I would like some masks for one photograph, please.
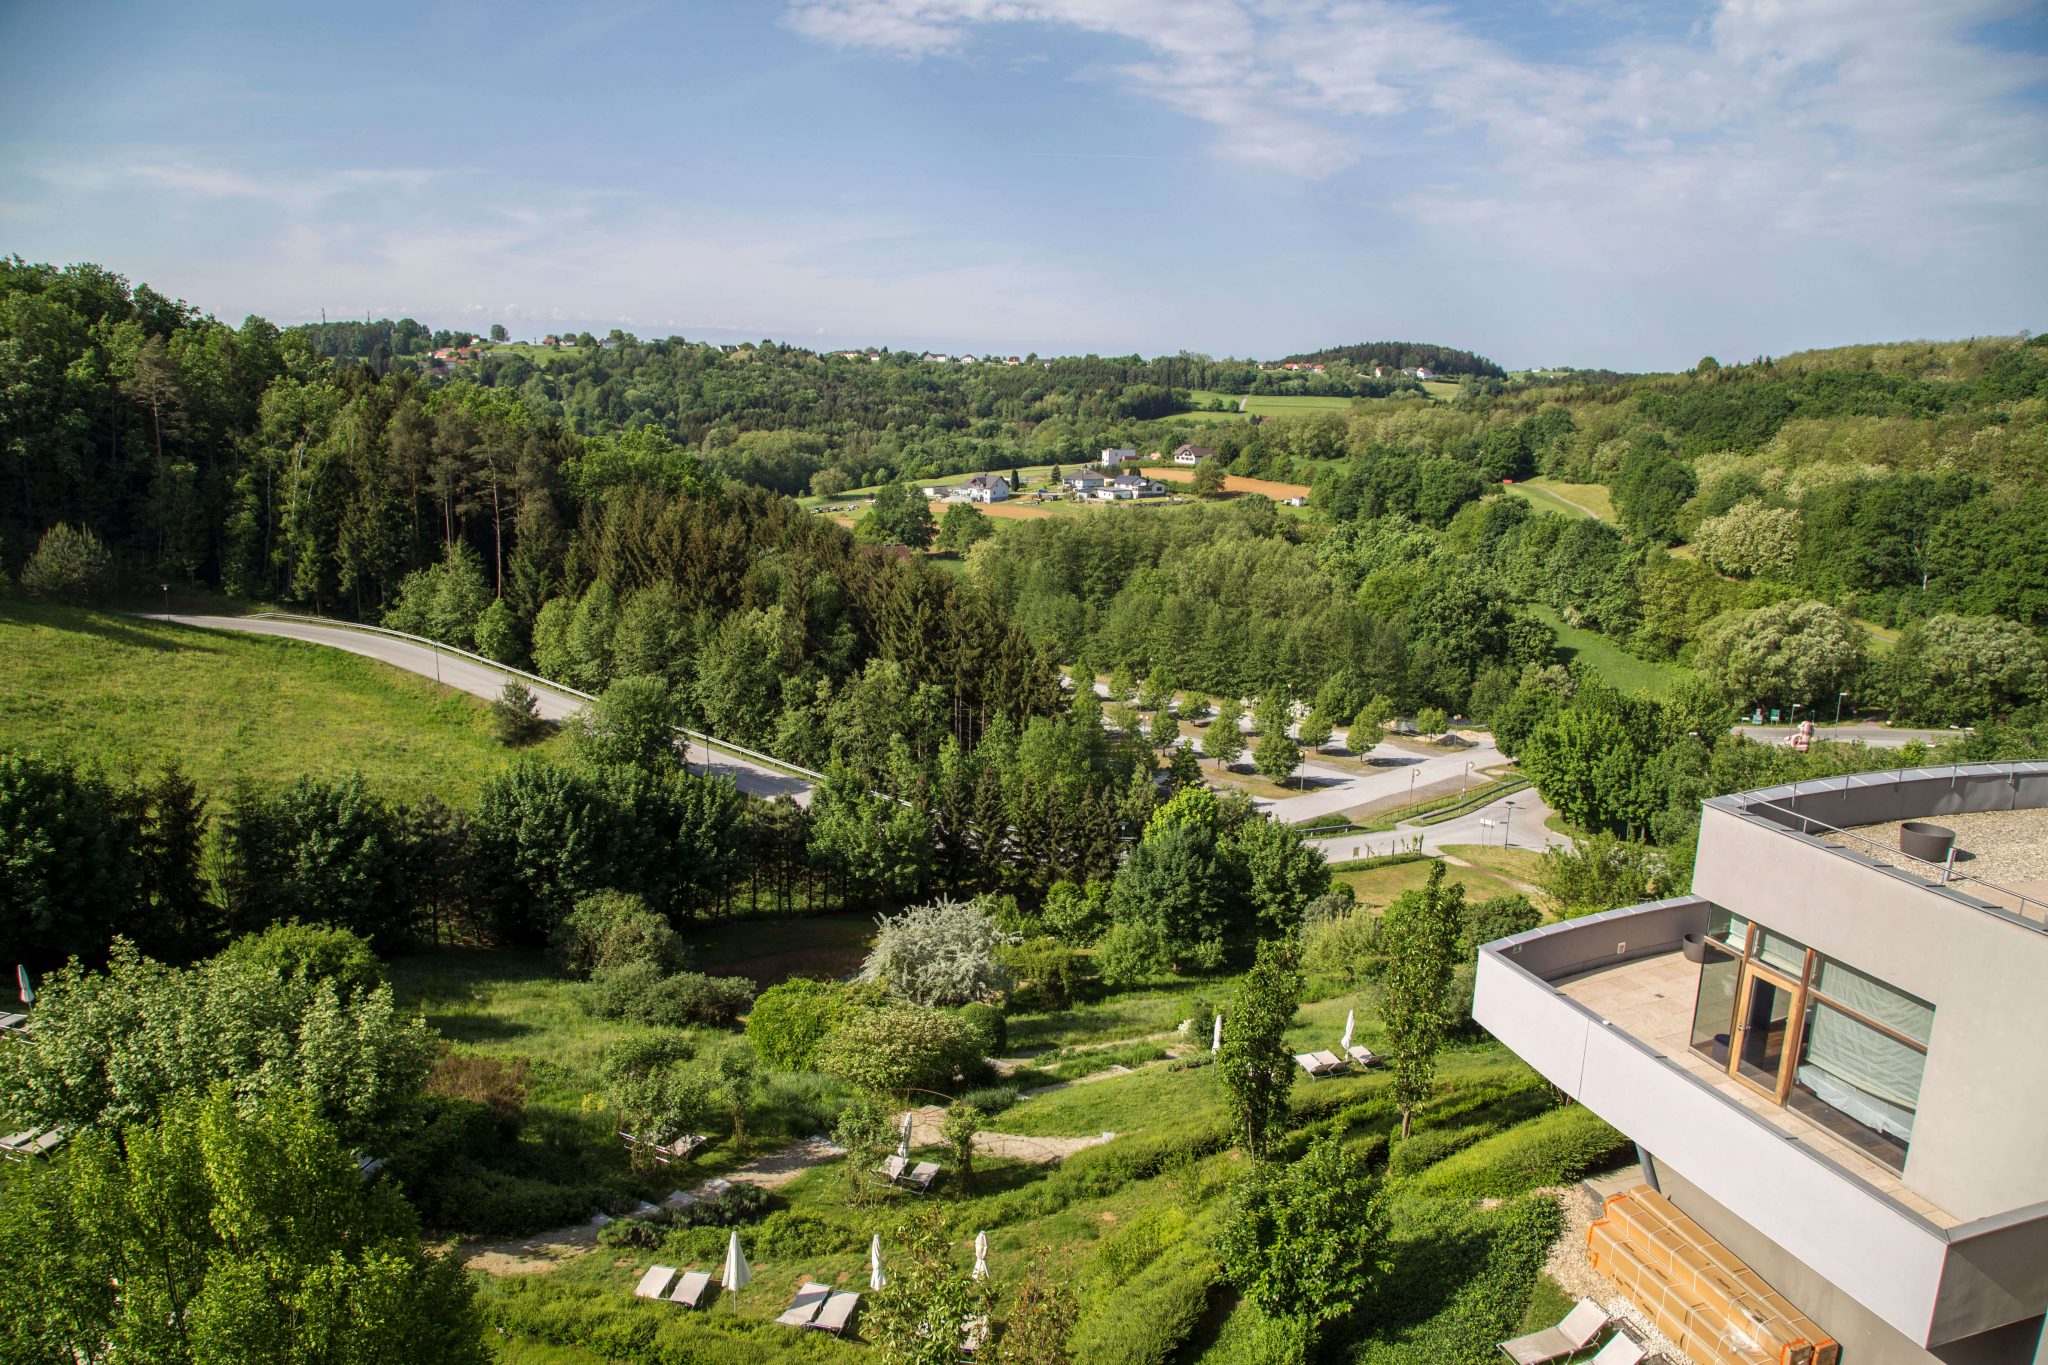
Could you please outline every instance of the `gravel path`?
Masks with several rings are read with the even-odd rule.
[[[1600,1201],[1582,1183],[1538,1191],[1557,1198],[1565,1215],[1565,1226],[1543,1269],[1572,1298],[1590,1298],[1601,1305],[1656,1357],[1675,1365],[1695,1365],[1695,1361],[1657,1331],[1649,1317],[1624,1295],[1616,1283],[1592,1268],[1588,1255],[1588,1228],[1601,1212]]]
[[[1016,1135],[990,1131],[976,1131],[975,1150],[980,1155],[1002,1157],[1040,1164],[1060,1161],[1078,1151],[1108,1142],[1116,1136],[1112,1131],[1086,1137],[1056,1137]],[[940,1130],[946,1111],[943,1106],[934,1105],[912,1110],[912,1145],[934,1145],[941,1142]]]

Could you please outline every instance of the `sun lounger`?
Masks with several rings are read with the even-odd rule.
[[[1646,1348],[1623,1331],[1617,1331],[1592,1359],[1591,1365],[1640,1365],[1647,1355]]]
[[[1296,1054],[1294,1060],[1312,1077],[1320,1077],[1337,1073],[1343,1070],[1345,1064],[1332,1053],[1323,1052],[1304,1054]]]
[[[978,1315],[963,1319],[961,1352],[963,1356],[974,1356],[988,1342],[990,1334],[990,1319],[985,1315]]]
[[[1589,1345],[1610,1320],[1606,1311],[1591,1299],[1582,1299],[1557,1326],[1501,1343],[1499,1348],[1517,1365],[1543,1365],[1575,1354]]]
[[[683,1274],[678,1280],[675,1287],[668,1297],[671,1301],[693,1309],[702,1307],[705,1295],[713,1281],[708,1272],[692,1271]]]
[[[658,1143],[642,1136],[621,1130],[618,1134],[630,1148],[646,1151],[657,1161],[664,1163],[686,1160],[709,1142],[709,1138],[699,1135],[687,1135],[666,1143]]]
[[[667,1296],[671,1283],[678,1273],[674,1267],[654,1265],[643,1275],[634,1291],[636,1297],[659,1300]]]
[[[26,1032],[28,1023],[28,1015],[21,1013],[0,1014],[0,1031],[13,1032]]]
[[[775,1320],[780,1324],[801,1327],[806,1327],[812,1324],[831,1295],[829,1287],[811,1282],[806,1282],[798,1290],[789,1308]]]
[[[875,1171],[891,1183],[912,1187],[922,1192],[927,1191],[941,1171],[935,1163],[923,1162],[914,1165],[905,1158],[892,1154]]]
[[[45,1156],[68,1139],[68,1131],[63,1129],[47,1129],[43,1130],[27,1130],[0,1138],[0,1155],[13,1160],[24,1160],[32,1156]]]
[[[1348,1050],[1350,1059],[1360,1066],[1369,1068],[1381,1064],[1384,1059],[1364,1046],[1354,1044]]]
[[[838,1335],[844,1332],[851,1321],[860,1301],[859,1293],[843,1291],[831,1294],[813,1320],[809,1322],[808,1326]]]
[[[890,1154],[876,1170],[876,1173],[892,1183],[901,1177],[910,1166],[905,1157]]]

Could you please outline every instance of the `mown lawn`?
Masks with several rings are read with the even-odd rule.
[[[1425,859],[1369,869],[1335,872],[1335,878],[1351,886],[1361,905],[1383,909],[1404,892],[1424,886],[1437,859]],[[1483,868],[1446,865],[1446,883],[1459,883],[1464,886],[1468,904],[1512,894],[1525,894],[1520,887]]]
[[[97,764],[111,773],[150,772],[174,761],[208,793],[224,793],[238,778],[272,790],[303,774],[333,780],[359,770],[377,793],[409,802],[433,795],[452,805],[470,804],[483,781],[511,761],[513,753],[497,743],[485,702],[415,675],[333,649],[301,642],[207,631],[112,613],[3,601],[0,609],[0,744]],[[566,742],[558,737],[540,747],[549,752]]]
[[[1612,523],[1615,519],[1610,490],[1605,485],[1568,483],[1542,478],[1538,478],[1505,486],[1505,491],[1511,495],[1522,497],[1541,510],[1557,512],[1578,519],[1596,519]]]
[[[1604,635],[1567,625],[1554,609],[1542,604],[1528,604],[1527,611],[1550,627],[1557,636],[1560,651],[1568,661],[1582,661],[1623,693],[1662,696],[1673,690],[1688,671],[1679,666],[1640,659]]]

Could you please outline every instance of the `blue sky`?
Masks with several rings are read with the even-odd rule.
[[[1611,0],[1435,5],[1356,0],[825,0],[586,6],[495,1],[403,6],[13,4],[0,7],[0,250],[40,261],[96,260],[230,319],[408,314],[440,326],[508,325],[517,337],[563,328],[981,351],[1274,355],[1353,340],[1397,337],[1470,347],[1508,363],[1663,368],[1853,341],[2011,333],[2048,318],[2048,14],[2037,0],[1757,0],[1642,6]]]

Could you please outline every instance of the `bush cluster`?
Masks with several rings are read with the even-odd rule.
[[[640,961],[602,971],[590,981],[584,1001],[592,1013],[602,1018],[623,1019],[653,1027],[680,1028],[694,1025],[725,1027],[734,1024],[753,998],[753,981],[743,977],[712,977],[692,971],[665,975],[654,964]]]
[[[1565,1183],[1601,1169],[1629,1151],[1629,1140],[1582,1106],[1573,1105],[1554,1110],[1481,1140],[1431,1167],[1418,1179],[1418,1187],[1434,1194],[1472,1200],[1511,1197],[1539,1187]]]

